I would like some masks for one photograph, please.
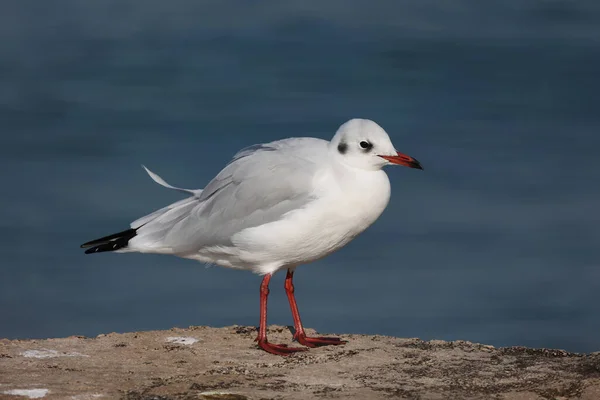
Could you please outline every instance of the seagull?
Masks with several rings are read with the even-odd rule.
[[[293,275],[297,267],[320,259],[340,249],[375,222],[385,209],[390,199],[390,181],[382,168],[392,164],[418,169],[424,169],[417,160],[396,150],[385,130],[370,119],[351,119],[340,126],[331,141],[314,138],[290,138],[244,148],[202,189],[186,189],[172,186],[144,166],[145,170],[155,182],[165,187],[186,194],[186,198],[133,221],[127,230],[84,243],[85,254],[105,252],[130,252],[167,254],[225,267],[250,271],[263,276],[260,288],[260,322],[256,341],[261,349],[276,355],[287,355],[308,349],[270,343],[267,339],[267,305],[270,279],[278,270],[287,270],[285,288],[294,322],[294,340],[307,348],[348,343],[336,337],[308,337],[303,327],[294,294]]]

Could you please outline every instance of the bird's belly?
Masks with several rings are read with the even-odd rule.
[[[291,212],[278,221],[245,230],[234,236],[233,240],[241,260],[259,273],[270,273],[282,268],[308,263],[324,257],[341,248],[371,225],[381,215],[389,200],[389,182],[385,176],[386,185],[376,185],[377,190],[364,190],[349,196],[347,192],[341,193],[335,198],[323,198],[307,205],[305,208]]]
[[[259,272],[264,273],[273,272],[281,268],[294,266],[311,262],[320,259],[342,247],[367,227],[359,229],[354,226],[345,226],[338,221],[329,218],[325,221],[314,218],[306,219],[291,217],[291,218],[250,229],[242,232],[234,238],[235,245],[239,252],[240,258]]]
[[[204,248],[200,251],[180,256],[229,268],[251,270],[260,274],[272,273],[283,268],[293,267],[320,259],[339,249],[367,228],[370,223],[350,224],[343,218],[338,218],[334,215],[317,212],[300,210],[291,213],[282,220],[243,230],[232,237],[232,244],[227,246],[217,246]]]

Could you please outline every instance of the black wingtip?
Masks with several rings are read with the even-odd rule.
[[[82,248],[88,248],[85,252],[85,254],[90,254],[99,252],[114,251],[127,246],[130,239],[136,236],[136,229],[127,229],[127,230],[90,241],[85,243],[80,246]]]

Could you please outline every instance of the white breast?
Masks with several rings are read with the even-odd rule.
[[[390,182],[384,171],[342,171],[330,169],[316,176],[314,184],[317,200],[310,203],[304,208],[289,213],[281,220],[242,231],[233,238],[241,260],[257,272],[264,274],[317,260],[341,248],[373,223],[381,214],[389,202],[390,194]]]

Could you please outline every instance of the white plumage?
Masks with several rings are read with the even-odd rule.
[[[312,138],[292,138],[249,147],[238,152],[230,163],[203,189],[192,190],[174,187],[146,168],[152,179],[164,187],[184,193],[190,196],[131,222],[131,229],[86,243],[81,247],[89,247],[86,253],[109,251],[170,254],[226,267],[249,270],[264,276],[261,286],[261,319],[257,342],[261,348],[273,354],[285,355],[305,349],[272,344],[267,341],[266,323],[268,288],[272,274],[281,269],[288,269],[285,286],[292,312],[298,342],[306,346],[339,345],[345,342],[337,338],[310,338],[304,332],[294,295],[293,278],[294,270],[298,265],[317,260],[341,248],[373,223],[387,206],[390,196],[390,182],[382,168],[391,163],[422,169],[417,160],[396,151],[385,131],[372,120],[354,119],[342,125],[330,142]]]
[[[134,221],[130,226],[138,230],[126,247],[116,251],[170,254],[227,267],[252,270],[260,274],[270,273],[321,258],[340,248],[374,222],[386,207],[390,194],[389,180],[383,171],[372,166],[384,166],[387,162],[374,154],[397,155],[386,133],[374,122],[366,120],[353,120],[344,125],[332,142],[311,138],[292,138],[249,147],[238,152],[233,159],[204,189],[192,190],[173,187],[157,175],[146,169],[150,176],[162,186],[193,195]],[[368,155],[352,137],[357,133],[363,133],[360,139],[374,144]],[[341,154],[337,147],[340,143],[356,148]],[[358,158],[357,165],[348,164],[346,159]]]

